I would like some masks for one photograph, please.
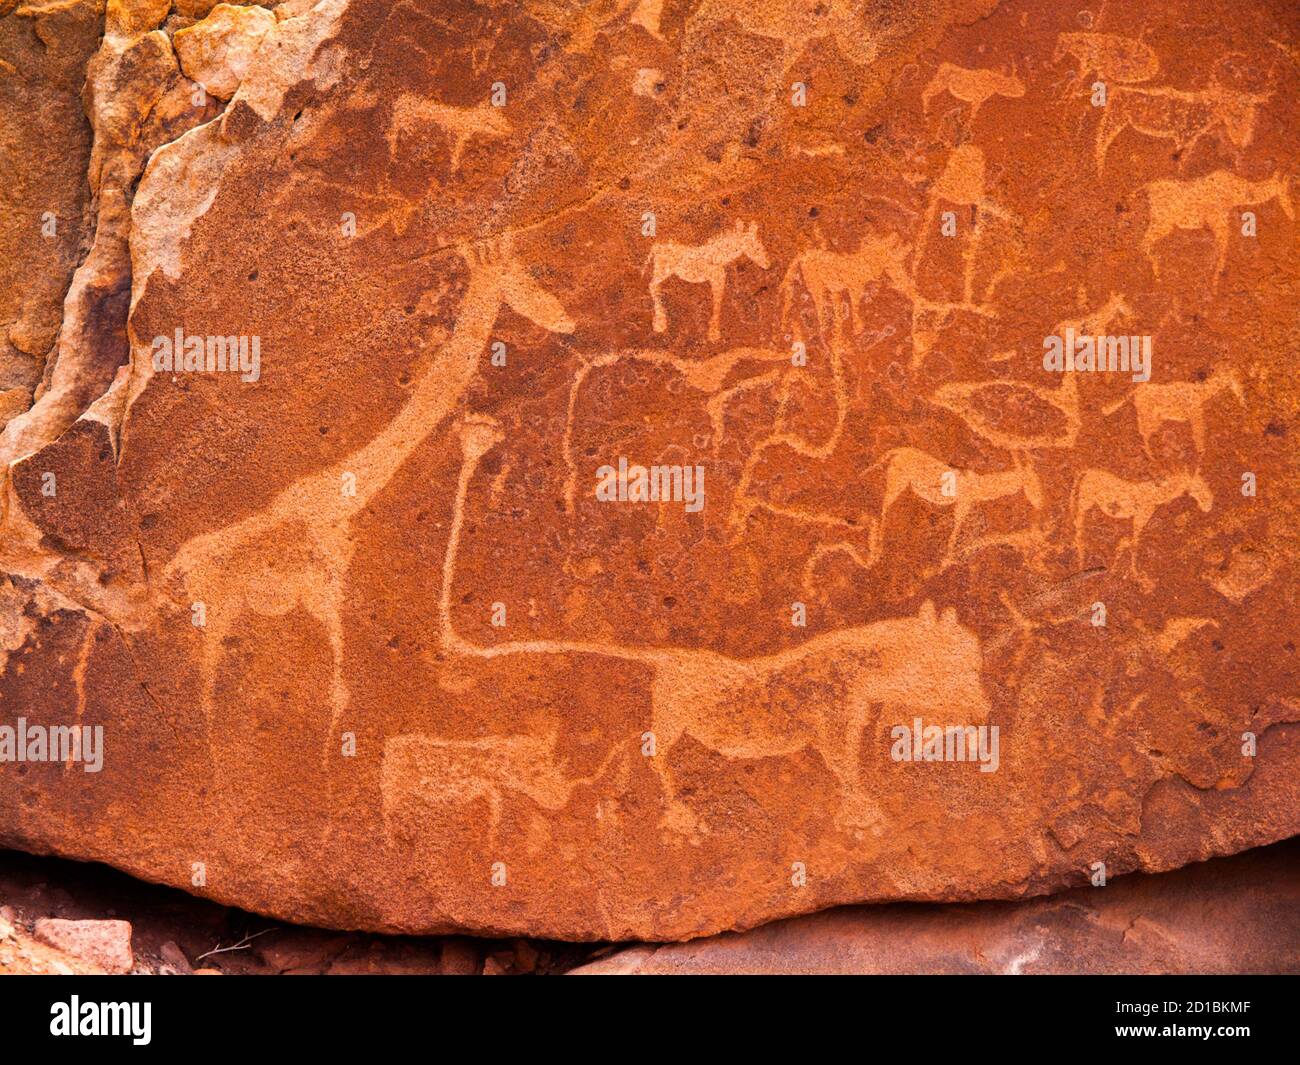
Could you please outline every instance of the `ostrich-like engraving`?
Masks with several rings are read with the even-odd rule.
[[[1178,382],[1167,384],[1145,384],[1102,410],[1108,416],[1131,400],[1136,414],[1139,433],[1143,439],[1144,449],[1149,457],[1151,439],[1164,422],[1178,422],[1190,424],[1197,453],[1204,453],[1205,437],[1204,407],[1212,398],[1228,390],[1244,405],[1244,393],[1237,375],[1232,370],[1217,370],[1204,382]]]
[[[1153,248],[1162,239],[1178,230],[1196,230],[1209,227],[1213,234],[1217,251],[1216,262],[1216,281],[1225,268],[1230,235],[1236,223],[1231,211],[1237,206],[1262,204],[1276,197],[1287,218],[1295,219],[1295,209],[1290,194],[1290,179],[1279,172],[1266,180],[1252,181],[1225,170],[1219,170],[1202,177],[1184,180],[1158,179],[1145,186],[1150,207],[1149,221],[1141,246],[1152,266],[1154,277],[1160,278],[1159,263]]]
[[[1225,146],[1230,144],[1239,150],[1246,148],[1253,138],[1258,109],[1273,93],[1253,94],[1227,88],[1215,82],[1207,89],[1186,91],[1164,86],[1115,86],[1103,111],[1096,138],[1095,155],[1098,173],[1102,171],[1111,144],[1126,128],[1159,139],[1172,141],[1179,152],[1186,154],[1204,137],[1215,134]]]
[[[503,438],[494,420],[472,415],[461,423],[462,462],[443,570],[440,603],[441,643],[446,652],[483,659],[534,654],[595,654],[652,666],[652,720],[648,723],[662,756],[685,734],[729,758],[780,757],[809,749],[816,752],[841,785],[842,804],[838,820],[843,827],[871,827],[879,823],[873,802],[859,782],[858,759],[863,733],[882,706],[906,713],[938,712],[962,704],[972,722],[986,721],[990,706],[979,682],[982,657],[978,638],[960,624],[951,608],[938,615],[932,603],[923,603],[917,615],[878,621],[815,637],[800,646],[744,660],[702,649],[624,645],[592,641],[535,639],[480,645],[459,636],[452,621],[451,595],[469,485],[483,455]],[[657,761],[655,767],[669,803],[663,826],[679,834],[691,835],[698,821],[677,792],[670,770]],[[794,696],[812,674],[839,693],[825,704],[808,704]],[[466,785],[470,792],[487,794],[488,783]],[[766,706],[771,712],[755,716],[755,705]],[[787,673],[799,680],[781,683]]]
[[[1069,448],[1074,446],[1082,424],[1076,373],[1066,372],[1061,387],[1051,390],[1021,382],[1009,382],[997,380],[980,382],[956,382],[943,385],[930,397],[930,402],[955,414],[973,431],[995,445],[1013,451],[1041,448]],[[1064,422],[1061,432],[1025,433],[1010,432],[995,419],[986,405],[989,397],[997,393],[1003,393],[1018,397],[1031,396],[1056,410]]]
[[[1213,507],[1213,494],[1199,474],[1180,472],[1154,481],[1130,482],[1105,470],[1093,468],[1085,471],[1074,487],[1071,509],[1075,523],[1075,546],[1079,559],[1083,558],[1083,535],[1086,516],[1095,507],[1111,518],[1131,521],[1131,534],[1127,543],[1135,557],[1141,534],[1159,508],[1188,494],[1205,513]]]
[[[508,136],[513,129],[501,110],[486,103],[470,108],[447,106],[411,93],[405,93],[399,96],[393,107],[391,122],[387,136],[391,155],[396,152],[401,134],[418,128],[423,124],[435,124],[446,133],[450,141],[452,173],[458,170],[467,142],[474,137],[493,139]]]
[[[1074,446],[1082,424],[1077,379],[1075,372],[1066,372],[1061,386],[1054,391],[1027,383],[996,380],[979,382],[954,382],[940,386],[930,398],[930,402],[957,415],[971,430],[997,446],[1014,451],[1042,448],[1066,448]],[[1061,416],[1063,427],[1060,432],[1016,433],[1006,428],[990,403],[999,395],[1022,401],[1027,395],[1052,408]],[[1122,295],[1112,294],[1105,303],[1080,318],[1058,322],[1051,332],[1061,337],[1070,329],[1077,335],[1107,334],[1116,321],[1131,316],[1132,312]]]
[[[958,470],[923,451],[909,447],[899,447],[888,452],[874,465],[886,467],[886,483],[880,518],[882,527],[889,509],[907,488],[930,505],[954,507],[954,524],[948,540],[947,550],[950,554],[957,542],[958,535],[974,506],[1022,493],[1037,515],[1044,505],[1044,494],[1032,462],[1013,451],[1014,467],[1010,470],[988,473]],[[954,475],[952,494],[944,493],[944,474]]]
[[[245,610],[262,616],[283,616],[299,606],[326,627],[332,660],[329,730],[324,744],[329,749],[348,701],[343,674],[343,631],[344,585],[355,546],[349,524],[382,491],[413,451],[431,435],[454,408],[470,382],[501,306],[505,304],[549,331],[569,334],[575,326],[558,301],[534,282],[514,257],[509,238],[458,249],[469,270],[469,280],[452,337],[436,354],[406,404],[372,441],[322,471],[301,477],[278,494],[266,507],[246,519],[185,542],[165,569],[164,583],[175,581],[183,590],[185,607],[197,600],[206,604],[207,625],[202,637],[203,706],[209,733],[213,733],[216,674],[227,638]],[[355,477],[355,494],[340,491],[344,474]]]
[[[1104,82],[1118,84],[1142,82],[1154,76],[1159,71],[1159,59],[1154,50],[1140,40],[1113,34],[1092,32],[1063,32],[1058,37],[1054,60],[1059,61],[1067,55],[1071,56],[1078,62],[1078,70],[1073,80],[1076,84],[1082,81],[1091,73]]]
[[[747,258],[764,270],[770,266],[764,247],[758,237],[756,222],[746,227],[739,220],[733,229],[721,232],[701,245],[688,245],[672,242],[655,242],[644,264],[653,271],[650,286],[654,309],[653,327],[656,332],[666,332],[668,321],[661,297],[660,287],[671,276],[693,284],[708,282],[712,293],[712,309],[708,334],[710,340],[720,340],[720,319],[728,266],[740,258]]]
[[[945,92],[971,107],[969,121],[973,123],[981,107],[991,98],[996,95],[1012,98],[1024,97],[1025,86],[1017,75],[1014,62],[1010,74],[988,69],[968,69],[945,62],[940,64],[934,76],[922,92],[923,109],[928,113],[933,98]]]

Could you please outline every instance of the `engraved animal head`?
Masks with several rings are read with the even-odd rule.
[[[1235,370],[1215,370],[1211,376],[1210,383],[1215,392],[1220,392],[1226,389],[1230,390],[1240,404],[1245,404],[1244,390],[1240,380]]]
[[[979,680],[983,654],[977,636],[959,623],[954,607],[937,614],[933,602],[926,600],[915,617],[903,617],[875,623],[871,627],[871,644],[858,680],[858,697],[870,702],[886,702],[921,709],[946,710],[959,705],[980,720],[986,717],[990,707]]]
[[[1266,98],[1216,85],[1213,90],[1216,110],[1230,141],[1239,149],[1245,149],[1252,140],[1256,119],[1256,110]]]
[[[1203,512],[1209,512],[1213,504],[1213,495],[1211,490],[1199,474],[1183,474],[1173,480],[1175,486],[1181,488],[1181,494],[1185,493],[1191,497]]]
[[[1278,172],[1271,180],[1270,184],[1274,189],[1279,203],[1287,217],[1294,220],[1296,216],[1294,204],[1290,192],[1290,178]]]
[[[746,256],[762,269],[769,269],[770,263],[767,254],[757,235],[757,223],[752,223],[746,228],[742,222],[737,221],[735,231],[737,252]]]
[[[1026,499],[1037,512],[1045,506],[1045,498],[1041,483],[1032,460],[1026,457],[1022,459],[1019,453],[1014,453],[1016,464],[1021,476],[1021,486]]]
[[[1018,75],[1018,63],[1013,59],[1010,74],[1005,74],[996,71],[991,72],[993,76],[990,80],[1000,95],[1012,98],[1023,97],[1026,91],[1025,86]]]

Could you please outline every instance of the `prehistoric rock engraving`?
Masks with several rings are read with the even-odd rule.
[[[708,334],[710,340],[719,340],[722,303],[725,290],[727,267],[738,259],[747,258],[763,269],[769,268],[769,261],[757,234],[757,224],[745,225],[738,220],[734,229],[717,234],[701,245],[695,246],[669,242],[655,242],[646,261],[646,268],[652,268],[650,290],[654,307],[653,325],[655,332],[665,332],[668,326],[668,319],[662,303],[661,286],[671,276],[692,284],[709,283],[712,296],[712,308]]]
[[[879,44],[867,30],[859,7],[849,0],[792,0],[779,4],[748,4],[736,5],[728,0],[705,0],[691,16],[691,22],[735,22],[743,32],[779,42],[783,52],[781,74],[784,79],[792,65],[811,43],[826,37],[832,38],[839,52],[854,64],[869,64],[877,57]]]
[[[1009,471],[990,473],[958,471],[923,451],[913,448],[896,448],[880,459],[886,470],[886,484],[881,516],[882,525],[891,506],[904,491],[909,489],[927,503],[937,506],[953,506],[954,522],[947,544],[950,555],[957,543],[959,534],[972,509],[977,505],[1021,493],[1037,513],[1044,507],[1044,495],[1031,460],[1021,459],[1015,451],[1016,465]],[[951,490],[945,492],[944,475],[951,477]]]
[[[1024,0],[921,0],[917,3],[564,0],[323,0],[264,9],[59,1],[0,14],[0,172],[0,275],[13,292],[0,314],[0,605],[0,711],[105,725],[104,773],[0,770],[0,844],[96,860],[286,920],[336,927],[612,940],[691,937],[844,902],[1010,897],[1083,883],[1092,860],[1114,873],[1170,867],[1300,833],[1289,635],[1296,630],[1294,309],[1300,280],[1293,209],[1300,74],[1283,0],[1252,0],[1215,21],[1188,0],[1062,10]],[[708,507],[603,505],[595,471],[620,459],[706,467]],[[148,340],[181,327],[186,335],[262,336],[259,380],[153,370]],[[998,770],[890,758],[891,726],[1000,726]],[[1153,337],[1153,381],[1058,370],[1043,350],[1071,329],[1077,337]],[[223,56],[230,18],[255,29]],[[198,72],[224,77],[196,105]]]
[[[947,93],[963,103],[970,104],[969,122],[973,124],[981,107],[991,98],[996,95],[1012,98],[1024,97],[1025,85],[1016,74],[1014,63],[1011,74],[1007,74],[994,70],[962,68],[949,63],[942,63],[922,93],[923,109],[928,112],[933,98],[937,95]]]
[[[1103,170],[1110,146],[1126,128],[1148,136],[1171,141],[1180,154],[1188,155],[1201,139],[1213,135],[1226,145],[1242,150],[1249,146],[1254,135],[1258,109],[1273,95],[1245,93],[1215,84],[1206,89],[1189,91],[1159,86],[1115,86],[1104,109],[1096,137],[1095,155],[1098,172]]]
[[[1161,507],[1186,495],[1190,496],[1201,510],[1208,513],[1213,505],[1213,494],[1199,474],[1177,473],[1154,481],[1131,482],[1102,469],[1088,469],[1075,486],[1071,508],[1075,522],[1075,547],[1080,560],[1084,557],[1084,535],[1085,520],[1092,509],[1098,509],[1109,518],[1131,521],[1130,537],[1123,546],[1129,546],[1134,559],[1143,530]]]
[[[1159,58],[1151,48],[1142,41],[1113,34],[1093,32],[1065,32],[1058,36],[1054,59],[1058,61],[1069,55],[1077,61],[1078,69],[1073,80],[1077,84],[1085,81],[1090,74],[1107,83],[1125,84],[1150,80],[1159,70]]]
[[[1164,422],[1189,423],[1198,454],[1205,451],[1205,406],[1210,400],[1226,391],[1230,391],[1242,405],[1245,401],[1244,392],[1236,374],[1230,370],[1217,370],[1204,382],[1179,382],[1167,384],[1144,384],[1120,400],[1103,409],[1104,414],[1111,415],[1125,404],[1132,402],[1136,414],[1139,433],[1149,457],[1152,438]]]
[[[451,169],[453,173],[458,170],[467,144],[471,138],[493,139],[508,136],[513,129],[501,109],[485,102],[474,108],[451,107],[411,94],[403,94],[394,103],[388,138],[390,153],[399,152],[399,142],[404,135],[418,133],[423,125],[432,124],[442,129],[450,139]]]
[[[441,627],[443,646],[452,653],[490,659],[505,655],[596,654],[645,663],[653,667],[652,720],[647,726],[664,753],[685,733],[728,758],[779,757],[810,748],[818,752],[845,789],[841,820],[847,826],[869,827],[879,822],[870,799],[858,783],[858,751],[872,714],[887,705],[903,713],[938,713],[958,699],[977,723],[986,720],[989,706],[979,683],[981,656],[977,638],[959,624],[951,608],[937,616],[932,602],[923,604],[917,616],[885,620],[816,637],[802,645],[774,654],[744,660],[695,649],[622,646],[577,640],[506,641],[485,646],[468,642],[456,632],[450,606],[468,487],[481,458],[503,438],[492,420],[476,416],[463,424],[460,434],[463,458],[443,573]],[[843,693],[829,707],[804,712],[792,706],[766,728],[757,728],[747,709],[756,702],[777,706],[785,672],[797,675],[811,670],[829,675]],[[696,817],[676,793],[670,771],[655,765],[670,803],[664,826],[689,835],[696,829]],[[476,795],[507,786],[480,778],[469,790]],[[484,758],[484,772],[492,773],[493,761]]]
[[[1160,277],[1159,262],[1154,252],[1155,244],[1179,229],[1190,230],[1209,228],[1213,234],[1216,248],[1216,281],[1225,269],[1231,233],[1240,222],[1232,214],[1233,207],[1260,204],[1276,198],[1288,218],[1295,219],[1295,209],[1290,194],[1290,179],[1279,173],[1266,180],[1248,181],[1229,171],[1219,170],[1198,179],[1157,179],[1146,186],[1151,215],[1141,245],[1156,277]]]
[[[417,819],[422,807],[461,806],[481,800],[488,804],[488,839],[495,843],[507,791],[519,792],[543,809],[554,812],[566,806],[577,788],[598,781],[606,766],[588,777],[569,778],[557,767],[556,734],[543,738],[497,735],[477,740],[449,740],[423,734],[399,735],[386,740],[382,757],[381,791],[383,798],[383,819],[389,845],[397,844],[397,825],[403,818],[403,806],[413,802]]]
[[[348,702],[343,673],[343,633],[344,583],[355,546],[348,524],[384,489],[405,459],[447,418],[472,376],[500,307],[506,305],[552,332],[571,333],[575,326],[558,301],[534,282],[519,265],[508,238],[459,249],[471,275],[454,334],[431,363],[428,371],[400,412],[372,442],[335,464],[287,487],[265,509],[236,524],[194,538],[179,549],[164,573],[164,582],[175,580],[184,591],[183,608],[191,602],[205,602],[208,622],[204,632],[201,666],[205,684],[202,703],[210,731],[214,724],[216,674],[226,639],[244,611],[279,617],[300,606],[326,628],[332,660],[329,729],[323,740],[327,751],[332,746]],[[344,474],[354,475],[356,491],[348,495],[339,490]]]
[[[574,516],[579,474],[573,446],[573,435],[582,388],[592,373],[630,360],[671,368],[683,377],[688,387],[707,394],[706,407],[712,429],[710,442],[715,454],[725,441],[725,421],[729,404],[746,392],[774,386],[790,363],[789,354],[764,349],[733,348],[704,360],[682,358],[662,351],[648,349],[613,353],[595,358],[584,363],[575,374],[570,388],[563,442],[563,453],[568,473],[565,484],[565,513]],[[743,379],[725,389],[721,386],[737,367],[748,362],[781,364],[775,369]]]
[[[829,335],[840,329],[845,316],[839,314],[842,302],[847,306],[849,326],[854,334],[860,332],[860,306],[872,284],[883,279],[900,294],[914,302],[919,298],[905,264],[912,251],[895,233],[880,235],[870,234],[862,239],[856,252],[840,253],[821,248],[810,248],[795,258],[786,272],[782,285],[782,318],[787,321],[796,296],[795,278],[799,278],[812,298],[818,324],[824,335]]]
[[[976,259],[984,234],[981,215],[986,214],[1012,225],[1018,225],[1019,221],[1014,214],[986,196],[986,163],[983,151],[975,144],[965,144],[953,150],[942,172],[931,189],[928,207],[916,245],[914,263],[919,263],[932,233],[940,209],[946,204],[976,208],[975,237],[965,259],[963,297],[963,306],[973,307],[973,284]]]
[[[996,446],[1013,450],[1026,450],[1036,448],[1068,448],[1074,446],[1082,423],[1079,404],[1077,373],[1066,372],[1060,388],[1051,390],[1021,382],[962,382],[942,385],[930,398],[931,402],[958,415],[969,428]],[[1006,393],[1016,396],[1028,395],[1062,415],[1063,427],[1059,433],[1024,434],[1010,431],[996,422],[987,407],[989,397],[998,393]]]

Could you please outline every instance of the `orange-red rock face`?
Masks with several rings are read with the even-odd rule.
[[[1101,891],[1087,886],[1045,899],[953,905],[884,905],[849,907],[774,923],[757,929],[664,946],[637,945],[575,969],[575,975],[823,975],[976,974],[1035,975],[1295,973],[1300,970],[1300,882],[1294,865],[1300,852],[1294,841],[1153,876],[1129,876]]]
[[[1006,898],[1240,850],[1300,831],[1295,342],[1298,19],[1290,4],[1259,0],[1223,13],[1177,2],[1108,7],[980,0],[914,6],[626,0],[595,5],[297,0],[264,12],[112,3],[87,93],[96,229],[112,238],[73,275],[49,387],[0,434],[6,477],[0,559],[0,728],[102,727],[102,769],[75,758],[0,762],[0,842],[99,860],[250,909],[330,926],[413,931],[468,930],[572,938],[678,939],[857,900]],[[664,491],[642,501],[638,467]]]

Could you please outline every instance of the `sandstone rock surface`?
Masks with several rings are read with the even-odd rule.
[[[110,974],[126,974],[132,970],[134,963],[131,941],[132,928],[129,922],[118,920],[69,920],[57,918],[47,918],[36,921],[34,935],[37,940],[91,964]]]
[[[0,912],[0,975],[106,975],[106,971],[96,965],[38,941],[13,924],[4,914]]]
[[[573,975],[966,974],[1300,974],[1300,848],[1292,841],[1274,847],[1195,865],[1164,875],[1126,877],[1103,888],[1081,888],[1046,899],[942,906],[906,904],[845,908],[776,923],[744,933],[730,933],[685,944],[635,947],[571,971]]]
[[[261,9],[139,3],[26,5],[0,19],[0,43],[33,51],[18,29],[74,17],[80,57],[100,16],[105,34],[85,66],[84,118],[68,114],[66,67],[34,70],[0,49],[0,108],[20,147],[50,133],[76,142],[62,169],[17,168],[31,189],[0,250],[0,277],[40,276],[5,312],[18,411],[0,435],[0,729],[102,728],[102,769],[74,757],[0,761],[0,844],[97,860],[246,909],[338,928],[613,939],[682,939],[856,901],[1010,899],[1233,852],[1300,832],[1295,343],[1298,24],[1293,4],[1251,0],[1224,14],[1189,1],[1090,8],[1039,1],[604,3],[292,0],[253,46],[225,47]],[[1047,337],[1151,337],[1150,375],[1046,368]],[[901,758],[914,726],[983,729],[983,762]],[[38,245],[41,202],[85,197],[87,221],[75,251]],[[615,470],[662,465],[667,499],[601,498]],[[185,36],[231,74],[230,99],[196,90]]]

